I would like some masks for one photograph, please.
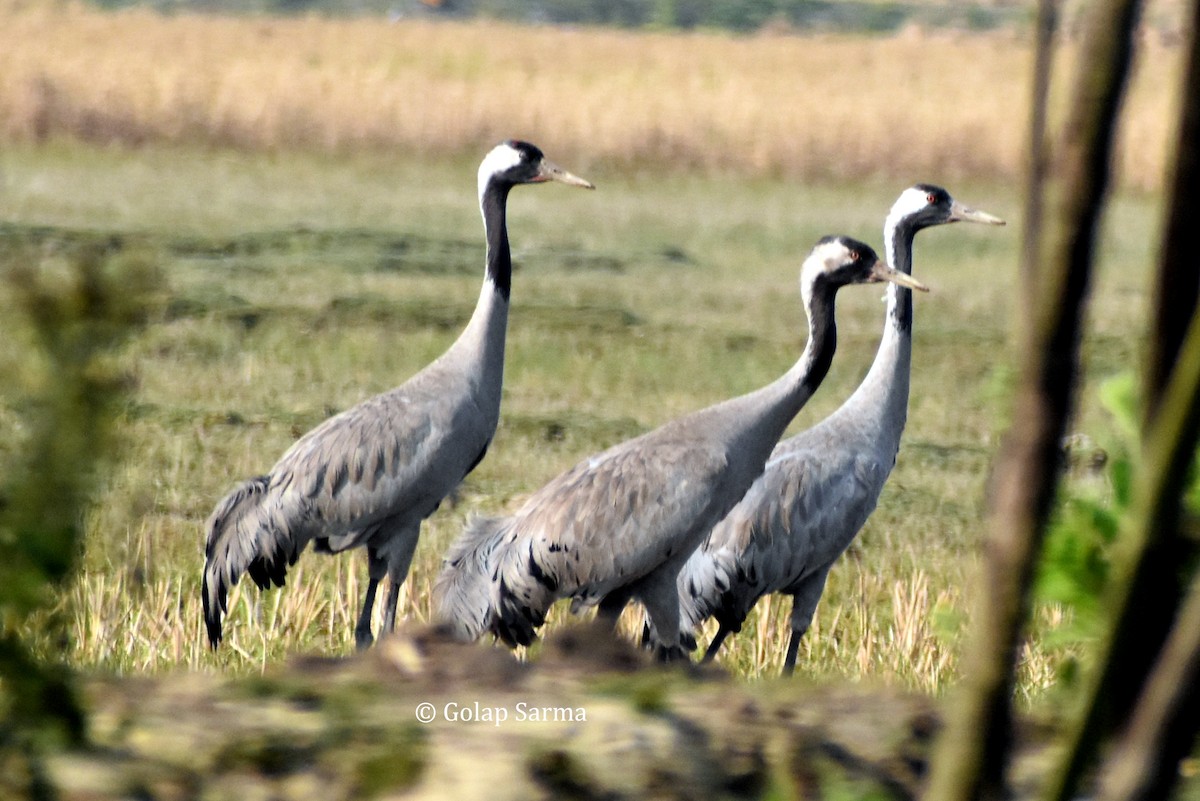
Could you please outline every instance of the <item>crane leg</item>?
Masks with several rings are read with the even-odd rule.
[[[394,546],[385,556],[389,581],[389,588],[384,611],[381,634],[391,634],[394,630],[400,590],[407,576],[419,537],[419,523],[410,525],[393,540]]]
[[[622,612],[633,596],[627,588],[619,588],[605,596],[598,605],[597,618],[603,621],[610,627],[614,629]]]
[[[701,661],[703,663],[709,663],[714,659],[725,639],[732,632],[722,623],[708,647]]]
[[[789,643],[783,666],[781,675],[785,677],[792,675],[797,657],[800,642],[806,629],[792,629]]]
[[[397,609],[399,594],[402,583],[392,580],[389,583],[388,595],[386,599],[383,619],[382,624],[381,636],[389,634],[394,631],[396,613]]]
[[[800,642],[811,623],[825,584],[832,562],[813,573],[793,594],[792,612],[790,617],[791,629],[788,650],[784,661],[782,675],[789,676],[793,673]]]
[[[361,651],[371,646],[374,639],[371,627],[371,621],[379,579],[370,577],[361,613],[355,629],[355,636],[356,648]]]
[[[368,547],[368,570],[369,580],[361,613],[355,629],[355,640],[357,650],[362,651],[371,646],[374,641],[372,622],[376,595],[379,583],[387,573],[387,564],[372,547]]]
[[[651,581],[647,581],[640,589],[638,596],[646,608],[652,628],[652,645],[658,659],[663,662],[686,661],[689,655],[681,643],[679,602],[675,580],[677,569],[674,573],[665,570]]]

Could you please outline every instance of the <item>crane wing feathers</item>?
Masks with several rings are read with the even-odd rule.
[[[439,391],[419,374],[400,388],[375,397],[330,418],[297,440],[273,467],[270,474],[239,485],[215,509],[208,523],[204,593],[211,637],[220,638],[218,608],[223,609],[226,592],[245,571],[260,588],[283,584],[289,567],[312,539],[319,536],[326,550],[340,550],[357,545],[374,534],[384,521],[408,516],[420,519],[432,512],[443,497],[452,490],[492,436],[469,393],[441,387]]]
[[[683,611],[683,624],[691,630],[712,615],[735,632],[760,597],[773,592],[793,593],[808,576],[827,567],[844,551],[874,508],[889,468],[870,455],[846,453],[839,459],[813,450],[777,454],[767,471],[759,478],[739,503],[713,530],[682,570],[678,582]]]
[[[480,422],[473,403],[456,402],[454,397],[427,398],[397,391],[371,399],[330,419],[297,441],[272,470],[272,495],[289,508],[286,516],[302,525],[315,520],[331,539],[410,508],[420,518],[432,512],[432,507],[460,481],[490,439],[491,432]]]
[[[715,487],[723,475],[726,461],[724,450],[668,443],[655,447],[628,448],[585,461],[546,486],[517,515],[511,536],[529,541],[532,558],[563,587],[580,588],[601,579],[623,583],[646,573],[684,546],[683,539],[691,536],[696,522],[703,519]]]
[[[645,576],[684,548],[691,548],[708,520],[721,512],[712,508],[712,499],[726,470],[727,458],[723,448],[673,440],[642,440],[630,441],[579,464],[543,487],[513,516],[497,527],[498,542],[490,579],[494,632],[508,644],[528,644],[556,598],[574,597],[591,604],[613,589]]]

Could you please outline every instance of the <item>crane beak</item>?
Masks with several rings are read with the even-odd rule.
[[[1004,220],[988,213],[965,206],[956,201],[952,201],[949,219],[948,221],[953,222],[962,221],[993,225],[1006,225]]]
[[[590,189],[596,188],[592,183],[571,173],[548,160],[542,158],[536,180],[537,182],[556,181],[570,185]]]
[[[869,276],[870,281],[888,281],[910,289],[926,292],[930,291],[928,287],[908,274],[897,270],[889,266],[884,261],[877,261]]]

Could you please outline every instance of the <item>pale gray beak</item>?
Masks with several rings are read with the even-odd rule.
[[[908,274],[897,270],[889,266],[884,261],[877,261],[869,276],[872,281],[889,281],[910,289],[926,292],[930,291],[928,287]]]
[[[557,181],[570,185],[594,190],[594,185],[590,182],[569,172],[548,160],[542,159],[539,166],[537,181]]]
[[[1004,220],[988,213],[967,207],[956,201],[952,201],[949,219],[948,221],[953,222],[962,221],[993,225],[1006,225]]]

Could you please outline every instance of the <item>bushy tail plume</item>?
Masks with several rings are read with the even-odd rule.
[[[722,598],[731,585],[731,578],[722,561],[702,548],[693,553],[680,572],[677,580],[680,602],[680,630],[683,636],[694,641],[695,636],[708,618],[718,613]]]
[[[536,631],[544,622],[547,611],[558,598],[559,580],[552,567],[539,562],[532,541],[523,541],[509,546],[495,558],[494,602],[495,616],[492,629],[499,639],[511,647],[530,645],[536,638]]]
[[[207,521],[206,558],[202,581],[202,595],[203,611],[210,645],[215,648],[223,638],[222,617],[227,610],[227,596],[229,588],[235,584],[243,570],[247,570],[258,585],[265,588],[273,580],[282,586],[286,565],[281,559],[273,559],[269,565],[256,554],[247,551],[254,543],[247,543],[245,537],[239,535],[239,524],[245,516],[256,509],[269,484],[269,476],[260,476],[248,480],[239,485],[219,503]]]
[[[496,617],[493,605],[496,553],[507,530],[508,518],[492,518],[478,517],[471,521],[461,536],[452,544],[443,561],[443,567],[434,584],[434,613],[439,622],[450,626],[456,637],[468,641],[477,639],[494,626]]]

